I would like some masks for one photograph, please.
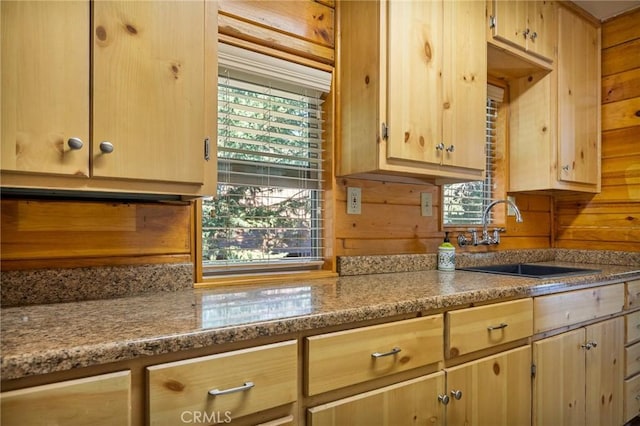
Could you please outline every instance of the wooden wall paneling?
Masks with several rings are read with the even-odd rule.
[[[625,14],[603,24],[602,29],[602,169],[602,192],[591,196],[571,194],[558,196],[555,209],[555,237],[554,246],[561,248],[640,251],[640,143],[640,48],[640,27],[636,24],[640,18],[640,8],[632,13]]]
[[[122,256],[139,258],[142,263],[148,263],[149,257],[167,262],[188,261],[190,257],[191,205],[184,203],[174,205],[146,203],[97,202],[26,200],[2,199],[1,222],[2,226],[1,259],[5,268],[5,261],[24,261],[31,265],[34,260],[62,260],[67,266],[86,266],[82,259],[101,258],[105,259]]]
[[[602,50],[602,76],[606,76],[620,72],[640,67],[640,39],[636,39],[607,49]]]
[[[608,76],[602,79],[602,90],[601,95],[602,103],[605,104],[635,97],[640,96],[640,68],[621,73]]]
[[[254,43],[258,46],[263,46],[277,50],[290,53],[327,64],[333,64],[335,60],[335,49],[334,8],[325,3],[309,1],[282,2],[268,1],[222,0],[219,4],[218,27],[221,35]]]
[[[638,8],[633,11],[614,18],[605,23],[602,27],[601,38],[602,49],[606,49],[626,42],[638,38],[638,32],[637,28],[640,21],[640,8]]]

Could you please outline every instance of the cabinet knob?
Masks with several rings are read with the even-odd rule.
[[[452,390],[450,393],[454,399],[459,400],[462,398],[462,391],[460,390]]]
[[[530,30],[531,29],[527,28],[523,31],[523,35],[525,39],[527,38],[530,32]]]
[[[100,150],[103,154],[108,154],[113,152],[114,151],[114,147],[113,144],[107,141],[102,141],[99,146]]]
[[[83,143],[81,139],[76,137],[73,137],[69,138],[67,143],[70,149],[73,150],[79,150],[83,147]]]
[[[562,165],[562,170],[568,172],[569,170],[569,165],[564,165],[563,167]]]
[[[533,42],[537,37],[537,31],[536,33],[535,31],[531,33],[530,38]]]
[[[444,395],[440,394],[442,395],[438,395],[438,401],[442,403],[443,405],[447,405],[449,403],[450,399],[448,395]]]
[[[444,149],[445,147],[444,143],[442,142],[440,143],[435,146],[436,150],[440,150],[440,151]]]
[[[454,146],[453,144],[451,145],[450,146],[446,148],[446,151],[451,153],[452,152],[454,151]]]

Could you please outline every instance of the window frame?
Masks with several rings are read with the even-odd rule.
[[[203,261],[203,246],[202,221],[203,217],[202,198],[192,200],[193,210],[193,217],[191,249],[193,255],[195,288],[204,288],[216,285],[274,282],[280,282],[293,279],[301,279],[331,277],[337,276],[336,269],[336,259],[334,249],[334,230],[332,226],[324,226],[324,239],[323,259],[317,263],[318,270],[303,269],[299,270],[288,270],[275,266],[268,271],[258,268],[260,273],[254,273],[247,271],[234,274],[227,274],[211,276],[206,276]],[[334,219],[329,216],[334,208],[335,201],[332,195],[335,182],[335,168],[333,162],[335,149],[334,145],[335,101],[334,93],[335,81],[335,68],[331,65],[300,57],[293,58],[289,55],[275,50],[269,50],[266,54],[274,58],[296,63],[331,74],[331,86],[328,92],[323,95],[322,114],[324,123],[322,145],[323,155],[322,194],[325,213],[325,219],[332,223]],[[243,48],[255,51],[265,51],[261,48],[256,48],[250,43],[242,43]],[[211,148],[211,157],[217,161],[217,147]],[[210,140],[218,140],[216,135]],[[215,102],[217,111],[217,97]]]

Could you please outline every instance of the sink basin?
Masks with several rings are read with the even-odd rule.
[[[536,278],[552,278],[588,274],[601,272],[600,270],[594,269],[554,266],[535,264],[525,264],[520,263],[514,264],[493,265],[464,268],[457,268],[460,270],[498,274],[517,276]]]

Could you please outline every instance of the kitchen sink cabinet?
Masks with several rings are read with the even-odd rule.
[[[531,347],[527,345],[521,347],[445,369],[446,377],[446,392],[448,399],[446,406],[446,422],[447,426],[468,425],[521,425],[530,424],[531,416]]]
[[[510,168],[509,173],[510,191],[561,190],[594,193],[600,192],[601,183],[600,162],[601,151],[600,128],[600,30],[582,17],[563,7],[557,9],[558,49],[555,69],[548,73],[543,71],[512,80],[510,84]]]
[[[492,39],[509,44],[525,52],[539,57],[549,62],[553,62],[556,42],[556,13],[557,7],[553,1],[519,1],[493,0],[486,5],[491,9],[489,23]]]
[[[17,426],[28,425],[32,426],[47,425],[83,426],[88,425],[131,425],[131,371],[121,371],[91,377],[38,386],[0,393],[1,408],[0,413],[0,423],[5,426]]]
[[[624,321],[621,316],[541,340],[533,343],[533,360],[535,367],[533,394],[533,416],[535,425],[561,424],[568,425],[600,425],[605,424],[622,425],[624,356]]]
[[[216,84],[209,76],[216,73],[216,4],[204,1],[196,2],[71,1],[67,2],[3,1],[0,10],[2,17],[2,183],[4,187],[41,189],[120,192],[197,196],[210,194],[215,186],[215,120]],[[210,160],[205,159],[205,138],[211,139]]]
[[[482,179],[484,172],[484,156],[486,88],[486,41],[481,37],[468,37],[467,34],[484,34],[485,7],[483,2],[467,1],[411,2],[392,0],[370,2],[346,1],[340,3],[340,56],[338,64],[339,139],[341,148],[338,174],[377,179],[446,181]]]
[[[534,333],[540,333],[541,339],[533,342],[534,379],[533,384],[533,420],[535,425],[559,424],[578,425],[623,424],[623,383],[625,371],[625,317],[621,316],[624,307],[629,305],[629,296],[637,291],[632,282],[609,285],[543,296],[534,298]]]

